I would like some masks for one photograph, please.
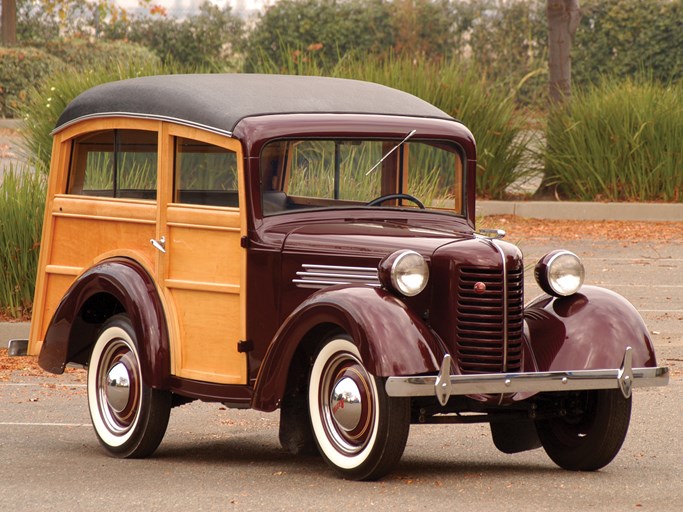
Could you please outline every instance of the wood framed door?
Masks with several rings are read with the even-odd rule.
[[[160,181],[161,188],[157,238],[153,242],[159,253],[159,278],[173,321],[170,327],[173,341],[172,371],[176,376],[199,381],[226,384],[247,384],[247,355],[238,350],[238,343],[245,338],[245,274],[246,254],[239,241],[246,231],[243,209],[244,201],[241,146],[237,141],[201,130],[166,124],[163,129],[164,149],[162,167],[169,170]]]

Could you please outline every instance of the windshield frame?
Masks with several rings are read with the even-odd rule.
[[[468,162],[464,148],[455,140],[429,136],[421,138],[418,132],[408,131],[408,136],[372,137],[353,135],[321,135],[272,138],[261,146],[258,165],[262,216],[286,215],[303,211],[369,209],[431,212],[467,218]],[[430,201],[426,209],[421,210],[409,199],[388,200],[380,205],[370,206],[366,203],[389,194],[412,194],[409,188],[410,171],[409,162],[410,148],[430,148],[442,151],[453,157],[452,195],[445,194],[440,200],[453,202],[436,206]],[[292,149],[304,142],[331,143],[335,146],[334,165],[334,187],[331,197],[288,195],[288,181],[292,175]],[[382,193],[365,200],[350,200],[342,198],[339,191],[340,171],[340,160],[338,150],[340,145],[360,145],[365,143],[372,144],[379,143],[383,145],[382,153],[366,167],[359,166],[355,172],[365,175],[380,173]],[[423,198],[416,196],[419,201]]]

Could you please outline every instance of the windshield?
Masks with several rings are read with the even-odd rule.
[[[293,211],[303,208],[326,208],[373,205],[373,207],[418,208],[421,202],[427,208],[445,209],[463,215],[463,169],[461,157],[455,146],[444,142],[420,141],[407,137],[399,140],[355,140],[323,139],[274,141],[266,145],[261,154],[261,184],[264,216]],[[396,194],[413,196],[417,201],[405,196],[376,202],[378,198]]]

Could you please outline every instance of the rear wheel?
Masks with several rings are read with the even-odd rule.
[[[317,353],[310,375],[308,398],[312,428],[319,450],[329,465],[346,478],[358,480],[371,480],[379,478],[388,473],[400,459],[406,444],[410,423],[410,401],[406,398],[395,398],[387,396],[384,387],[384,381],[369,374],[362,363],[359,352],[348,336],[339,335],[329,339]]]
[[[92,422],[99,440],[109,453],[115,456],[125,458],[140,458],[148,456],[155,451],[164,436],[168,422],[171,405],[171,393],[167,391],[152,389],[143,382],[138,352],[138,344],[129,318],[125,315],[116,315],[105,323],[95,344],[90,359],[87,384],[89,409]]]
[[[561,417],[536,422],[536,427],[543,447],[550,458],[559,466],[565,469],[579,471],[592,471],[600,469],[610,463],[618,453],[625,439],[629,427],[631,408],[631,398],[626,399],[619,390],[600,390],[579,393],[570,398],[564,399],[562,404],[565,414]]]

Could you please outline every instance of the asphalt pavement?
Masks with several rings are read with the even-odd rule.
[[[635,390],[630,432],[621,451],[611,465],[595,473],[576,473],[559,470],[540,449],[510,456],[495,450],[487,425],[413,425],[404,457],[391,474],[379,482],[361,483],[339,480],[318,457],[294,457],[280,449],[277,439],[278,415],[228,409],[219,404],[196,402],[174,409],[165,439],[153,457],[143,460],[120,460],[107,457],[97,443],[87,410],[84,371],[71,371],[63,376],[37,375],[23,369],[0,373],[0,511],[68,510],[103,510],[115,506],[148,510],[214,510],[261,511],[282,510],[349,511],[366,509],[399,511],[455,509],[470,511],[604,511],[625,510],[676,512],[683,509],[683,358],[683,242],[618,241],[586,237],[578,239],[569,234],[560,238],[513,240],[525,253],[527,267],[552,248],[566,248],[580,255],[587,269],[586,283],[609,288],[625,296],[641,312],[653,339],[659,363],[672,369],[670,386]],[[514,214],[535,217],[530,204],[480,202],[480,214]],[[28,336],[28,323],[0,323],[0,343]],[[601,205],[593,209],[613,220],[627,220],[635,207]],[[548,219],[563,211],[583,219],[577,204],[554,203],[540,207]],[[539,292],[531,272],[526,272],[525,289],[527,301]],[[653,220],[683,221],[681,210],[676,208]],[[660,205],[636,205],[646,211],[660,210]]]
[[[682,509],[683,437],[683,242],[621,242],[567,238],[517,241],[530,264],[551,248],[564,247],[581,255],[587,270],[586,283],[608,287],[626,296],[643,315],[653,339],[660,364],[669,366],[672,373],[669,387],[636,389],[630,431],[621,452],[609,466],[595,473],[578,473],[559,470],[540,449],[510,456],[495,450],[487,425],[413,425],[404,457],[391,474],[378,482],[361,483],[339,480],[318,457],[293,457],[282,450],[277,441],[278,415],[227,409],[219,404],[194,402],[173,410],[166,437],[152,459],[120,461],[106,456],[96,441],[86,408],[85,372],[77,371],[61,376],[36,376],[19,369],[0,381],[0,510],[104,510],[117,504],[146,510],[329,511],[351,510],[406,511],[455,509],[471,511],[604,511],[625,510],[676,512]],[[528,300],[538,292],[531,272],[526,273],[525,294]]]

